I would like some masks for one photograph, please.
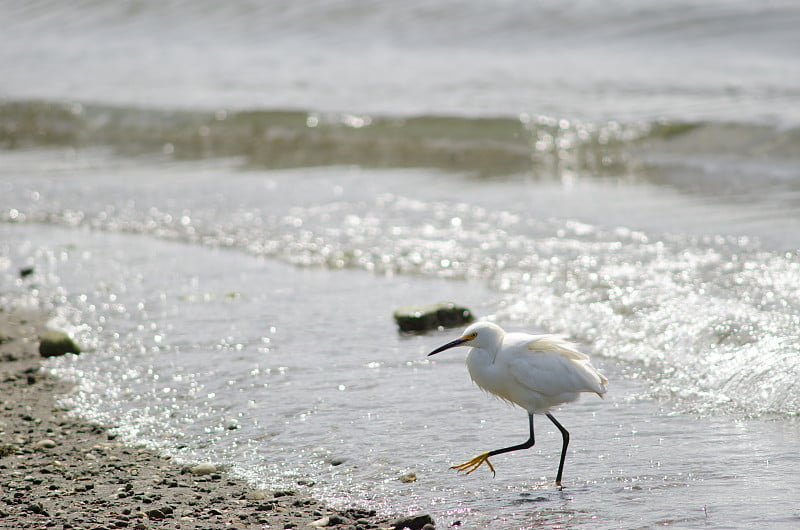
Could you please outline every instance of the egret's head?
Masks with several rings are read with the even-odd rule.
[[[430,356],[451,348],[461,345],[485,349],[496,349],[502,341],[504,331],[498,326],[490,322],[478,322],[468,326],[459,338],[436,349],[427,355]]]

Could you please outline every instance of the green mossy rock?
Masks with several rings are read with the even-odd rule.
[[[39,352],[42,357],[54,357],[64,355],[68,353],[79,354],[80,350],[73,340],[64,332],[53,330],[49,330],[44,333],[40,339]]]
[[[416,306],[407,306],[399,308],[394,312],[394,319],[402,332],[422,332],[445,328],[458,327],[472,322],[475,318],[470,310],[451,302],[442,302],[435,304]]]

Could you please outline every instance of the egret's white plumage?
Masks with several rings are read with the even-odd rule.
[[[498,325],[488,322],[480,322],[470,325],[459,338],[427,354],[432,355],[450,348],[463,345],[472,347],[466,361],[471,378],[482,389],[498,397],[521,407],[529,413],[530,440],[517,446],[486,452],[454,468],[471,473],[485,461],[494,472],[493,466],[488,458],[497,454],[532,447],[534,443],[533,414],[545,414],[561,432],[563,440],[562,455],[556,482],[560,485],[569,434],[550,413],[551,408],[576,400],[582,392],[597,393],[601,398],[606,391],[607,378],[591,365],[588,357],[569,343],[559,337],[551,335],[532,335],[524,333],[507,333]]]

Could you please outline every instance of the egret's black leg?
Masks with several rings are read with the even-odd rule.
[[[550,413],[546,413],[546,415],[560,431],[562,435],[562,448],[559,467],[556,478],[556,485],[561,486],[562,475],[567,449],[569,442],[569,433]]]
[[[528,449],[534,446],[535,442],[534,435],[534,425],[533,414],[529,414],[529,433],[530,431],[529,439],[525,442],[521,444],[501,449],[493,450],[488,453],[488,456],[492,456],[518,450]]]
[[[527,449],[533,447],[535,443],[534,434],[534,427],[533,414],[529,413],[529,425],[530,435],[528,440],[521,444],[509,447],[482,453],[468,461],[451,467],[460,471],[464,471],[468,474],[482,465],[485,461],[494,475],[495,473],[494,467],[487,458],[500,454],[518,450]]]

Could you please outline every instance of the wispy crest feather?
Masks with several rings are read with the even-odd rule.
[[[568,359],[584,361],[590,359],[587,355],[577,350],[573,344],[556,335],[546,335],[537,338],[529,343],[527,349],[534,351],[553,351],[561,354]]]

